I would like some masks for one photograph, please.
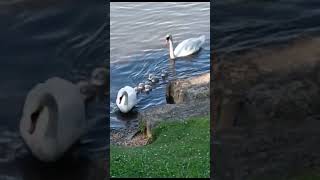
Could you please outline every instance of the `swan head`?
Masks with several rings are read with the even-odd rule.
[[[169,40],[172,40],[172,35],[171,34],[167,34],[166,37],[166,44],[168,44]]]
[[[168,41],[172,39],[172,35],[171,34],[167,34],[166,37],[167,42]]]
[[[119,99],[119,104],[123,104],[122,103],[125,105],[128,105],[128,93],[125,91],[124,91],[120,94]]]

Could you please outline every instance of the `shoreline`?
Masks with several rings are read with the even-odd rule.
[[[184,79],[178,79],[170,81],[167,85],[166,92],[167,104],[162,105],[154,107],[138,113],[139,127],[132,127],[115,129],[111,129],[110,134],[110,144],[118,146],[142,146],[148,144],[149,142],[146,131],[150,133],[152,129],[157,126],[159,122],[168,121],[183,121],[191,117],[193,117],[209,115],[210,111],[210,72],[193,77]]]

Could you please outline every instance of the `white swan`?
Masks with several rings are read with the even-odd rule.
[[[28,94],[24,105],[22,117],[20,123],[20,132],[22,137],[34,156],[43,161],[55,161],[65,153],[87,130],[88,125],[85,116],[85,108],[82,96],[78,86],[64,79],[54,77],[47,80],[45,83],[41,83],[35,86]]]
[[[173,45],[172,34],[171,36],[170,34],[166,36],[166,41],[169,46],[169,51],[170,57],[171,59],[175,59],[177,57],[182,57],[190,55],[198,51],[204,43],[205,41],[205,36],[203,35],[199,37],[195,38],[190,38],[185,40],[178,44],[174,50],[173,49]]]
[[[136,104],[137,103],[137,99],[136,95],[137,93],[135,89],[129,86],[126,86],[122,88],[118,91],[116,102],[116,103],[121,112],[126,113],[130,111]]]

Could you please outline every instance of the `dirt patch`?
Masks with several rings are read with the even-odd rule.
[[[114,134],[115,135],[119,135],[121,136],[125,138],[112,137],[112,138],[114,142],[113,144],[115,145],[124,146],[134,147],[137,146],[143,146],[148,144],[148,138],[142,133],[138,133],[132,138],[128,138],[126,134],[122,134],[120,135],[119,132]]]
[[[132,147],[137,146],[142,146],[147,144],[148,143],[148,139],[144,134],[140,132],[138,128],[123,128],[119,129],[115,129],[111,130],[110,137],[110,144],[120,146],[128,146]]]

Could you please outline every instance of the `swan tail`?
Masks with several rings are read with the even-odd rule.
[[[200,42],[200,46],[202,46],[205,42],[205,35],[201,35],[199,38]]]

